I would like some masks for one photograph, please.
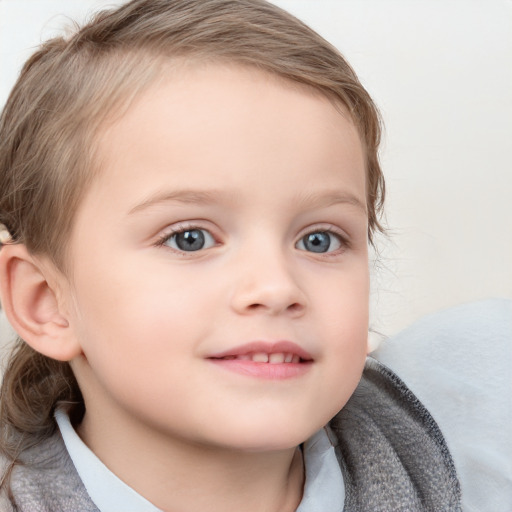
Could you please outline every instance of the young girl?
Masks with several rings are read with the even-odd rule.
[[[48,40],[27,62],[2,114],[0,130],[0,220],[10,235],[0,252],[1,301],[20,338],[4,375],[1,403],[2,509],[28,511],[320,511],[460,510],[459,482],[443,436],[429,413],[394,374],[371,358],[366,363],[368,326],[368,245],[379,225],[385,186],[377,158],[380,130],[376,107],[343,57],[317,34],[284,11],[261,0],[135,0],[115,10],[104,12],[69,38]]]

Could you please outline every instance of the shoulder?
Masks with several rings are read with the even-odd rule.
[[[88,495],[67,452],[61,434],[57,431],[53,436],[34,446],[24,451],[20,457],[23,463],[15,466],[9,480],[9,484],[12,501],[7,497],[7,491],[3,491],[0,503],[8,511],[15,510],[21,512],[45,512],[53,510],[79,510],[85,512],[98,512]]]
[[[349,510],[392,510],[397,512],[442,510],[454,512],[460,510],[460,488],[453,462],[439,427],[422,404],[399,378],[392,371],[372,358],[368,358],[361,381],[351,398],[329,425],[335,437],[335,443],[344,479],[346,494],[345,507]]]
[[[427,408],[439,426],[454,460],[461,484],[464,510],[468,512],[504,512],[512,509],[512,401],[511,365],[512,361],[512,301],[507,299],[494,299],[457,306],[425,317],[398,335],[383,343],[374,356],[395,372]]]

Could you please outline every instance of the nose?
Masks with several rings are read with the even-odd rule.
[[[239,314],[249,314],[288,315],[292,317],[299,317],[304,314],[306,307],[306,296],[299,284],[297,275],[283,256],[268,254],[264,257],[255,257],[244,261],[243,265],[238,266],[238,270],[235,274],[235,286],[231,301],[232,308]]]

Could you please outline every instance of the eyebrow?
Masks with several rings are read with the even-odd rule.
[[[164,203],[173,202],[185,204],[206,204],[232,203],[236,202],[236,196],[233,194],[221,189],[204,190],[186,189],[157,192],[130,209],[129,215],[139,212],[148,208],[156,206]],[[307,192],[296,197],[296,202],[298,206],[306,209],[313,209],[323,207],[327,207],[339,204],[346,204],[354,206],[361,210],[367,215],[367,210],[366,203],[354,194],[347,192],[334,192],[330,190],[323,191]]]
[[[297,197],[297,203],[301,206],[305,208],[311,209],[323,207],[327,207],[339,204],[346,204],[354,206],[361,210],[367,215],[367,208],[366,201],[364,201],[354,194],[349,192],[340,192],[328,190],[323,191],[309,192]]]
[[[232,202],[234,197],[223,190],[208,190],[206,191],[190,189],[181,189],[170,191],[162,191],[152,195],[129,210],[129,215],[160,204],[170,202],[175,202],[185,204],[213,204],[227,201]]]

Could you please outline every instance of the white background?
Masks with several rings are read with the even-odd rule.
[[[386,127],[382,150],[382,162],[387,181],[387,222],[390,238],[379,242],[381,256],[373,277],[372,308],[372,327],[387,335],[391,335],[426,313],[451,305],[492,296],[512,297],[512,0],[274,0],[277,4],[289,10],[309,24],[340,49],[350,62],[381,109]],[[0,106],[4,103],[23,62],[38,43],[70,24],[69,17],[80,21],[95,7],[114,5],[113,1],[91,0],[0,0]]]

